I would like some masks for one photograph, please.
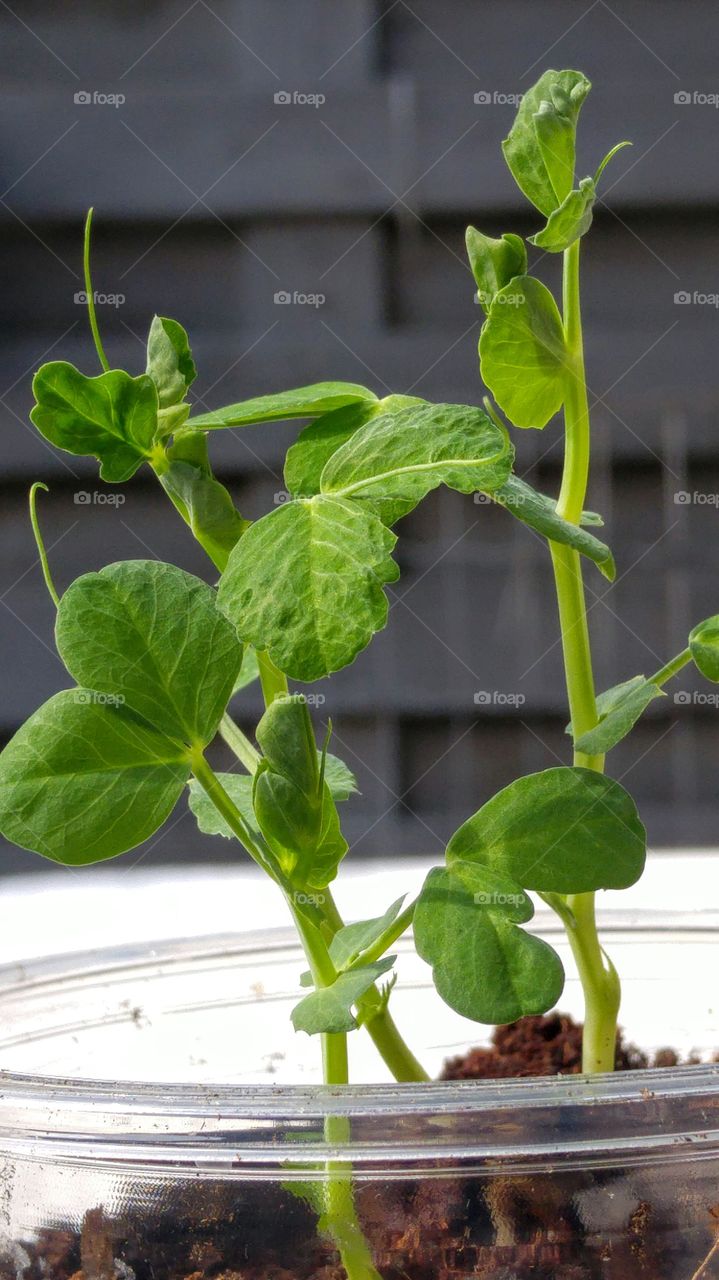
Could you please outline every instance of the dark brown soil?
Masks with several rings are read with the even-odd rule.
[[[473,1049],[463,1056],[448,1060],[440,1077],[444,1080],[479,1079],[576,1074],[582,1071],[582,1027],[566,1015],[554,1013],[546,1016],[530,1016],[495,1030],[490,1047]],[[618,1071],[636,1070],[650,1066],[665,1067],[679,1065],[678,1055],[671,1049],[660,1050],[652,1060],[635,1046],[625,1043],[621,1029],[617,1036],[615,1067]]]
[[[660,1209],[663,1168],[648,1177],[611,1171],[563,1172],[558,1168],[551,1177],[441,1177],[356,1184],[357,1215],[382,1280],[605,1280],[719,1280],[719,1186],[707,1188],[705,1174],[679,1186],[677,1227],[665,1195]],[[316,1209],[297,1192],[266,1183],[197,1181],[170,1190],[163,1198],[109,1219],[101,1207],[86,1212],[81,1231],[47,1228],[0,1260],[0,1280],[346,1280],[334,1244],[319,1228]],[[442,1079],[498,1078],[576,1073],[580,1070],[581,1028],[563,1014],[525,1019],[496,1031],[490,1048],[476,1049],[446,1064]],[[617,1069],[630,1070],[649,1065],[646,1055],[617,1037]],[[613,1205],[612,1225],[603,1221],[603,1208],[589,1225],[581,1205]],[[650,1065],[676,1066],[677,1054],[664,1049]]]

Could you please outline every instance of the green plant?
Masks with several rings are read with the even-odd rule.
[[[104,481],[123,482],[148,466],[220,575],[218,590],[167,564],[131,560],[82,576],[59,597],[52,583],[31,491],[31,514],[45,579],[57,606],[56,647],[75,686],[56,695],[30,718],[0,756],[0,828],[14,843],[74,866],[109,858],[137,845],[160,827],[185,791],[201,831],[236,840],[277,885],[296,925],[308,962],[306,994],[292,1014],[295,1028],[321,1037],[326,1082],[347,1083],[347,1033],[364,1026],[398,1081],[427,1079],[390,1015],[394,942],[410,927],[444,1000],[459,1013],[484,1023],[506,1022],[551,1008],[561,996],[565,974],[555,951],[523,928],[533,917],[532,891],[557,911],[566,927],[586,996],[585,1070],[613,1069],[620,982],[596,935],[594,894],[634,884],[645,865],[645,832],[629,793],[603,773],[605,753],[624,737],[667,680],[692,659],[708,679],[719,680],[719,617],[693,629],[686,650],[649,678],[638,675],[595,698],[583,585],[582,556],[611,581],[616,573],[612,553],[591,529],[602,521],[584,508],[589,468],[590,437],[579,297],[579,255],[604,165],[575,186],[575,126],[590,84],[579,72],[549,72],[525,97],[503,150],[516,182],[547,221],[530,242],[563,258],[562,309],[547,288],[527,272],[527,248],[516,234],[493,239],[469,228],[467,250],[485,316],[479,343],[482,379],[512,427],[541,429],[564,410],[565,468],[557,502],[515,475],[509,429],[489,399],[483,408],[376,394],[352,383],[322,383],[195,414],[187,397],[196,372],[185,330],[175,321],[155,316],[148,337],[146,373],[110,370],[95,320],[89,262],[90,214],[85,228],[85,276],[91,327],[103,373],[89,378],[64,361],[44,365],[35,376],[32,421],[48,441],[72,453],[95,455]],[[376,918],[344,925],[329,888],[347,851],[339,810],[356,787],[349,769],[329,752],[331,724],[318,745],[306,697],[289,691],[288,681],[314,682],[350,664],[387,620],[386,586],[398,577],[393,526],[439,484],[464,494],[482,492],[547,541],[554,567],[574,748],[574,763],[517,779],[470,816],[448,843],[445,866],[432,870],[416,903],[396,902]],[[252,524],[212,472],[207,445],[214,431],[292,418],[308,420],[286,457],[288,500]],[[373,1274],[342,1177],[329,1180],[324,1210],[352,1276]],[[234,692],[259,677],[266,707],[252,743],[226,711]],[[215,773],[205,751],[219,732],[245,772]]]

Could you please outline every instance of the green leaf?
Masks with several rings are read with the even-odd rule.
[[[42,435],[53,444],[73,454],[95,456],[101,464],[100,475],[103,480],[116,483],[127,480],[150,455],[157,426],[158,400],[155,384],[145,375],[134,378],[120,370],[111,370],[96,377],[86,377],[67,362],[52,362],[42,366],[33,379],[33,391],[37,402],[31,411],[31,419]]]
[[[206,414],[194,416],[189,420],[192,428],[211,429],[250,425],[270,421],[315,417],[356,402],[376,401],[376,395],[366,388],[356,384],[339,382],[323,382],[279,393],[253,398]]]
[[[199,783],[193,777],[189,784],[188,805],[196,819],[199,830],[206,835],[218,835],[228,839],[236,838],[233,832]],[[251,776],[243,774],[218,772],[216,776],[242,816],[258,844],[262,847],[264,843],[256,820],[252,803],[252,792],[253,780]]]
[[[597,698],[598,724],[575,741],[575,749],[589,755],[600,755],[606,753],[629,733],[648,705],[656,698],[664,696],[662,689],[642,676],[637,676],[606,691]]]
[[[219,587],[219,603],[246,642],[261,650],[268,650],[274,663],[292,679],[310,682],[348,665],[386,623],[389,608],[382,586],[397,579],[400,570],[390,556],[397,539],[376,516],[345,500],[321,495],[305,500],[297,500],[280,507],[251,526],[234,549]]]
[[[372,946],[398,917],[406,896],[404,895],[392,904],[382,916],[367,920],[355,922],[341,928],[332,940],[329,950],[336,971],[341,972],[349,968],[368,947]]]
[[[138,718],[130,709],[91,689],[63,690],[39,708],[15,735],[0,756],[0,831],[15,844],[67,865],[81,865],[111,858],[137,845],[152,835],[171,813],[191,772],[186,750]]]
[[[147,346],[147,374],[155,384],[161,409],[176,405],[184,399],[190,386],[197,376],[197,372],[190,349],[187,333],[179,323],[171,319],[155,315],[150,328]]]
[[[491,492],[505,482],[511,470],[513,451],[505,431],[493,422],[480,408],[460,405],[421,404],[388,415],[380,414],[359,430],[331,457],[322,474],[321,485],[324,494],[366,502],[388,523],[416,505],[428,493],[442,483],[465,494],[479,490]]]
[[[257,822],[284,875],[294,884],[322,889],[334,878],[340,861],[348,849],[342,836],[335,804],[327,782],[323,778],[307,703],[301,694],[276,699],[268,708],[257,726],[256,736],[263,753],[263,759],[254,779],[253,804]]]
[[[465,239],[468,257],[478,291],[477,300],[487,313],[495,295],[516,276],[525,274],[527,269],[527,255],[522,238],[509,232],[498,239],[488,237],[471,226],[466,229]]]
[[[296,442],[287,452],[284,471],[285,481],[290,492],[295,497],[310,497],[320,492],[320,480],[324,467],[334,453],[362,426],[379,413],[385,414],[413,405],[425,404],[421,399],[407,396],[391,395],[381,400],[367,401],[353,404],[323,415],[303,429]]]
[[[481,376],[497,402],[515,426],[523,428],[543,428],[560,408],[564,400],[566,351],[562,321],[553,296],[545,286],[530,276],[515,278],[496,295],[480,334],[479,345]]]
[[[71,675],[78,683],[124,701],[165,736],[193,745],[204,746],[213,738],[232,691],[241,664],[242,650],[234,630],[217,608],[215,592],[198,579],[173,566],[155,561],[126,561],[80,577],[65,591],[58,610],[56,628],[57,649]]]
[[[356,778],[344,761],[328,752],[325,758],[325,780],[335,801],[340,802],[348,800],[352,795],[358,793]]]
[[[320,774],[316,744],[307,702],[303,694],[295,694],[276,698],[265,711],[257,727],[256,738],[265,759],[271,768],[289,778],[304,794],[315,796],[318,790]]]
[[[245,646],[242,665],[233,689],[233,696],[254,682],[259,679],[259,668],[257,654],[256,650],[249,646]]]
[[[559,207],[550,214],[546,226],[539,232],[529,238],[531,243],[543,250],[554,253],[562,252],[588,231],[592,224],[593,208],[596,196],[595,186],[591,178],[581,180],[578,188],[570,191]]]
[[[496,794],[455,833],[447,848],[448,864],[456,860],[480,864],[515,880],[522,888],[544,892],[573,893],[627,888],[639,878],[645,864],[646,834],[632,799],[620,784],[590,769],[558,767],[522,777]]]
[[[521,521],[552,541],[571,546],[594,562],[608,580],[613,581],[616,573],[614,558],[610,550],[605,544],[582,528],[562,519],[557,515],[555,501],[539,493],[517,476],[511,475],[505,484],[491,496]]]
[[[710,681],[719,682],[719,615],[715,615],[698,624],[691,631],[689,637],[689,646],[692,658],[699,671]]]
[[[449,867],[432,869],[426,880],[414,912],[414,937],[419,956],[432,966],[436,990],[449,1006],[464,1017],[489,1024],[508,1023],[526,1015],[544,1013],[556,1003],[563,991],[564,975],[560,959],[549,945],[518,927],[533,918],[533,905],[516,882],[484,866],[456,860]]]
[[[341,974],[331,986],[315,990],[298,1004],[292,1012],[291,1017],[295,1031],[304,1031],[309,1035],[321,1033],[343,1033],[355,1029],[358,1025],[351,1008],[377,979],[393,966],[396,956],[389,956],[363,967]]]
[[[511,130],[503,145],[505,159],[517,184],[530,201],[547,217],[561,204],[573,186],[575,163],[576,129],[579,110],[591,87],[590,83],[582,73],[570,70],[557,72],[550,69],[542,75],[537,83],[524,95]]]

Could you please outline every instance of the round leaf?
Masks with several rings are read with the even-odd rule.
[[[418,954],[432,967],[434,981],[440,995],[451,1008],[465,1017],[488,1024],[507,1023],[526,1015],[546,1012],[560,999],[565,979],[560,959],[549,945],[517,927],[533,918],[533,906],[516,882],[480,865],[456,861],[448,867],[430,871],[414,912],[414,936]]]
[[[175,567],[155,561],[127,561],[78,578],[61,599],[56,622],[57,648],[69,672],[79,683],[122,700],[163,734],[185,743],[205,746],[214,736],[240,670],[243,650],[233,628],[217,608],[215,592],[203,582]]]
[[[15,844],[67,865],[81,865],[111,858],[134,847],[152,835],[173,810],[191,771],[184,750],[135,716],[132,711],[93,691],[81,688],[60,692],[39,708],[19,730],[0,756],[0,831]]]
[[[619,783],[594,771],[578,767],[559,767],[520,778],[496,794],[454,834],[447,848],[447,859],[480,864],[510,877],[526,889],[567,894],[628,887],[638,879],[645,865],[646,833],[630,795]]]
[[[400,573],[390,554],[397,540],[375,515],[346,500],[320,495],[281,506],[251,526],[232,552],[219,589],[219,603],[244,640],[260,650],[268,650],[274,663],[293,679],[310,682],[348,665],[367,644],[373,633],[385,626],[389,609],[382,585],[395,581]]]

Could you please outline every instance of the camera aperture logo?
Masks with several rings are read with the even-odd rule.
[[[310,92],[281,90],[274,93],[274,104],[285,106],[291,105],[300,106],[309,106],[317,109],[323,106],[326,102],[326,95],[322,93]]]
[[[475,692],[473,700],[476,706],[496,706],[519,707],[523,706],[526,702],[526,696],[522,693],[494,690],[492,691],[479,691]]]
[[[95,705],[115,707],[120,707],[124,705],[126,700],[124,695],[105,693],[87,689],[76,689],[74,692],[73,701],[79,705]]]
[[[114,306],[116,309],[124,304],[126,300],[126,296],[121,293],[103,293],[94,289],[92,296],[92,300],[95,306]],[[88,293],[84,290],[79,290],[74,293],[74,303],[77,305],[87,306],[88,302]]]
[[[73,500],[76,505],[88,506],[92,505],[105,506],[113,506],[118,507],[124,505],[126,498],[124,494],[120,493],[104,493],[101,491],[77,491],[73,496]]]
[[[118,108],[125,104],[126,100],[125,94],[121,93],[108,93],[96,90],[91,91],[85,90],[79,90],[74,93],[73,100],[76,105],[107,106]]]
[[[324,305],[326,301],[326,295],[319,293],[305,293],[301,291],[295,290],[291,292],[286,290],[279,290],[274,293],[274,301],[275,305],[289,305],[306,306],[318,308]]]

